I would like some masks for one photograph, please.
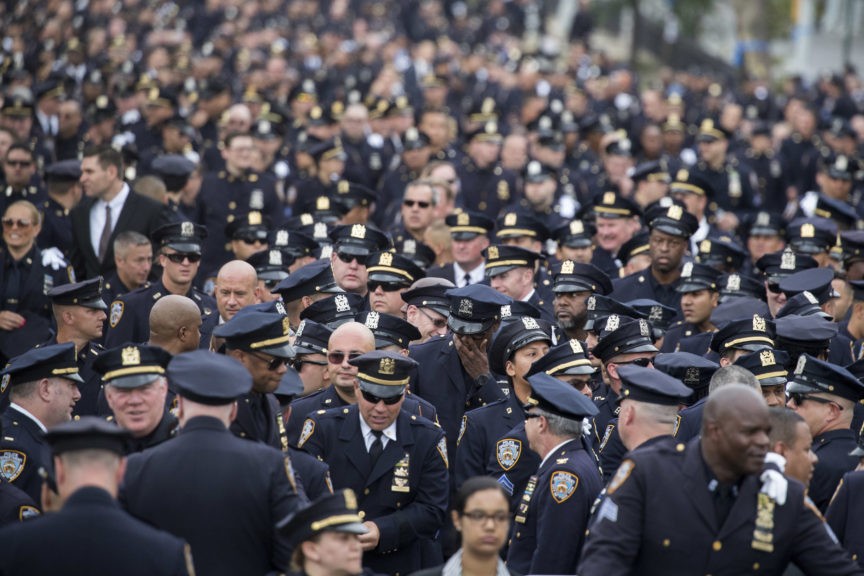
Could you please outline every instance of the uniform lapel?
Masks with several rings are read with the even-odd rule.
[[[741,486],[739,492],[727,519],[721,528],[717,539],[723,540],[728,534],[732,533],[742,525],[751,521],[755,516],[756,511],[753,508],[757,500],[756,493],[759,487],[755,476],[747,476]]]
[[[414,443],[414,438],[409,421],[410,416],[405,412],[400,411],[397,422],[397,441],[389,440],[383,452],[366,480],[367,487],[371,485],[388,472],[392,471],[397,462],[403,458],[410,450]]]
[[[717,533],[719,528],[716,517],[711,493],[708,489],[708,480],[705,473],[705,468],[700,453],[701,443],[697,441],[688,444],[683,471],[684,475],[684,493],[688,495],[694,507],[707,525],[711,527],[712,533]]]
[[[371,464],[363,437],[356,408],[351,408],[343,420],[339,435],[340,444],[345,445],[345,455],[347,459],[364,478],[369,474]]]

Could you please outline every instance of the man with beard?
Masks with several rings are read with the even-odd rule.
[[[568,339],[576,339],[584,342],[588,335],[584,327],[587,319],[586,299],[593,294],[608,295],[612,290],[612,282],[604,272],[592,264],[577,263],[571,260],[564,260],[553,274],[553,283],[552,290],[554,294],[553,303],[554,315],[558,325]]]

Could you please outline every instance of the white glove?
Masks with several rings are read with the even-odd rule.
[[[583,418],[582,423],[582,427],[583,435],[589,438],[591,437],[592,429],[592,424],[590,418]]]
[[[41,251],[42,263],[43,267],[49,267],[56,271],[66,267],[67,263],[61,251],[55,247],[51,247]]]
[[[785,504],[788,487],[788,480],[783,474],[773,469],[768,469],[763,471],[760,477],[762,484],[761,493],[765,494],[779,505]]]

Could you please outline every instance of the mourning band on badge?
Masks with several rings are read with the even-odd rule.
[[[404,457],[397,462],[393,469],[393,475],[391,487],[391,491],[395,492],[406,493],[410,493],[410,486],[409,482],[410,478],[410,455],[405,453]]]

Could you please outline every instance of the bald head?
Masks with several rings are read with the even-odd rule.
[[[334,341],[339,342],[343,340],[349,340],[354,343],[352,346],[363,353],[370,352],[375,350],[375,338],[373,332],[363,324],[358,322],[347,322],[334,330],[331,335],[328,344],[328,349],[333,350]]]
[[[219,312],[223,320],[228,321],[243,307],[260,302],[256,270],[249,264],[241,260],[233,260],[222,266],[218,273],[215,283],[215,295]]]
[[[760,472],[764,464],[764,459],[769,447],[769,435],[771,428],[768,406],[759,392],[747,386],[739,384],[730,384],[717,390],[709,396],[703,415],[702,430],[702,452],[706,462],[720,482],[735,483],[743,476]]]
[[[350,403],[354,403],[354,383],[358,368],[349,364],[349,360],[352,355],[361,355],[375,350],[375,339],[373,333],[364,325],[357,322],[349,322],[335,329],[329,338],[328,347],[328,359],[331,381],[342,399]]]
[[[157,300],[150,312],[149,320],[150,330],[150,343],[164,349],[173,355],[197,349],[200,342],[201,313],[194,301],[187,297],[170,294]]]

